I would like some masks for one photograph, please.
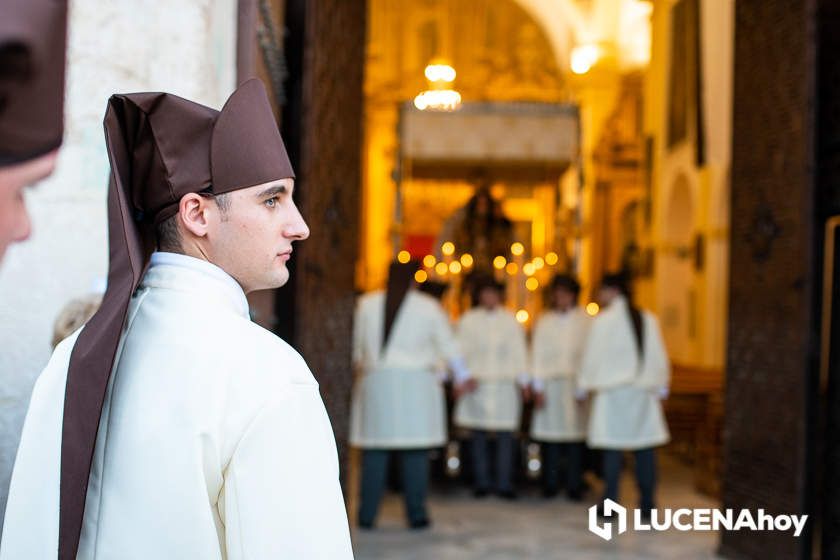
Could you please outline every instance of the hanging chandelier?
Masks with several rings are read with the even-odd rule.
[[[420,110],[443,111],[455,111],[461,106],[461,94],[453,88],[456,73],[453,67],[444,63],[431,63],[425,69],[425,75],[430,87],[416,96],[414,100],[415,107]]]

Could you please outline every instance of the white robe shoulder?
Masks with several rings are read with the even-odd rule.
[[[237,312],[214,283],[193,272],[166,268],[133,297],[115,368],[106,394],[89,484],[78,558],[228,558],[352,558],[349,531],[339,479],[334,435],[315,380],[301,356],[284,342]],[[27,415],[12,480],[0,554],[0,560],[54,558],[57,545],[61,433],[65,381],[75,335],[59,345],[36,384]]]

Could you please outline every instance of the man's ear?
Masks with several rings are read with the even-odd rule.
[[[205,237],[208,232],[208,202],[211,200],[196,193],[188,193],[181,198],[179,205],[179,215],[182,226],[189,232],[198,237]]]

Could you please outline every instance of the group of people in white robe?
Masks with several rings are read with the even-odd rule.
[[[618,487],[624,452],[633,451],[643,516],[653,508],[656,476],[655,448],[668,442],[669,434],[660,401],[668,395],[670,367],[656,317],[633,306],[625,275],[605,275],[597,293],[601,311],[593,318],[577,305],[581,287],[572,276],[557,275],[549,290],[551,304],[535,323],[529,348],[526,331],[504,304],[504,285],[490,277],[474,278],[473,307],[462,315],[454,329],[438,300],[415,289],[412,278],[418,264],[392,264],[388,289],[365,294],[358,303],[354,327],[354,361],[357,373],[351,417],[351,444],[362,449],[361,495],[358,522],[362,528],[372,528],[386,484],[389,457],[399,457],[409,526],[420,529],[430,524],[425,505],[429,474],[429,450],[443,446],[448,440],[444,388],[438,365],[445,362],[453,375],[454,426],[469,430],[475,496],[481,498],[492,492],[504,499],[515,499],[515,447],[522,422],[523,403],[532,399],[534,407],[529,437],[542,444],[544,495],[555,497],[563,484],[570,500],[582,501],[584,492],[582,468],[585,447],[602,451],[604,488],[602,499],[618,500]],[[487,456],[490,439],[495,440],[495,458]],[[565,458],[565,481],[560,481],[560,466]],[[386,329],[389,315],[394,319]]]

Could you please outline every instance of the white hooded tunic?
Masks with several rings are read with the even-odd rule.
[[[459,343],[464,353],[467,368],[478,383],[476,390],[461,397],[456,404],[455,415],[455,425],[471,429],[513,431],[519,429],[521,416],[521,401],[516,381],[526,374],[528,369],[527,341],[524,330],[510,311],[500,307],[490,310],[478,306],[463,314],[458,326],[457,333]]]
[[[432,297],[412,289],[407,293],[398,310],[386,348],[382,347],[386,294],[382,290],[363,295],[358,302],[354,321],[353,354],[358,376],[352,392],[350,443],[356,447],[390,449],[429,448],[444,445],[447,437],[444,394],[438,371],[441,363],[458,359],[459,352],[448,318],[440,304]]]
[[[535,325],[532,343],[533,388],[545,394],[545,405],[535,409],[531,426],[531,437],[536,440],[550,442],[572,442],[586,440],[586,404],[576,399],[577,381],[583,349],[592,319],[578,306],[565,312],[548,311],[541,316]]]
[[[240,286],[217,266],[187,256],[157,253],[132,301],[104,404],[90,478],[78,559],[185,559],[352,558],[347,518],[340,485],[334,436],[316,382],[302,358],[282,340],[249,320],[247,302]],[[57,550],[61,435],[66,373],[77,333],[60,343],[33,391],[13,474],[0,554],[2,560],[54,560]]]
[[[662,445],[669,441],[669,435],[662,408],[660,397],[669,384],[670,365],[656,318],[648,312],[642,312],[644,355],[640,361],[627,300],[622,297],[618,297],[594,319],[583,354],[579,383],[580,388],[594,393],[587,438],[588,446],[595,448],[633,450]]]

